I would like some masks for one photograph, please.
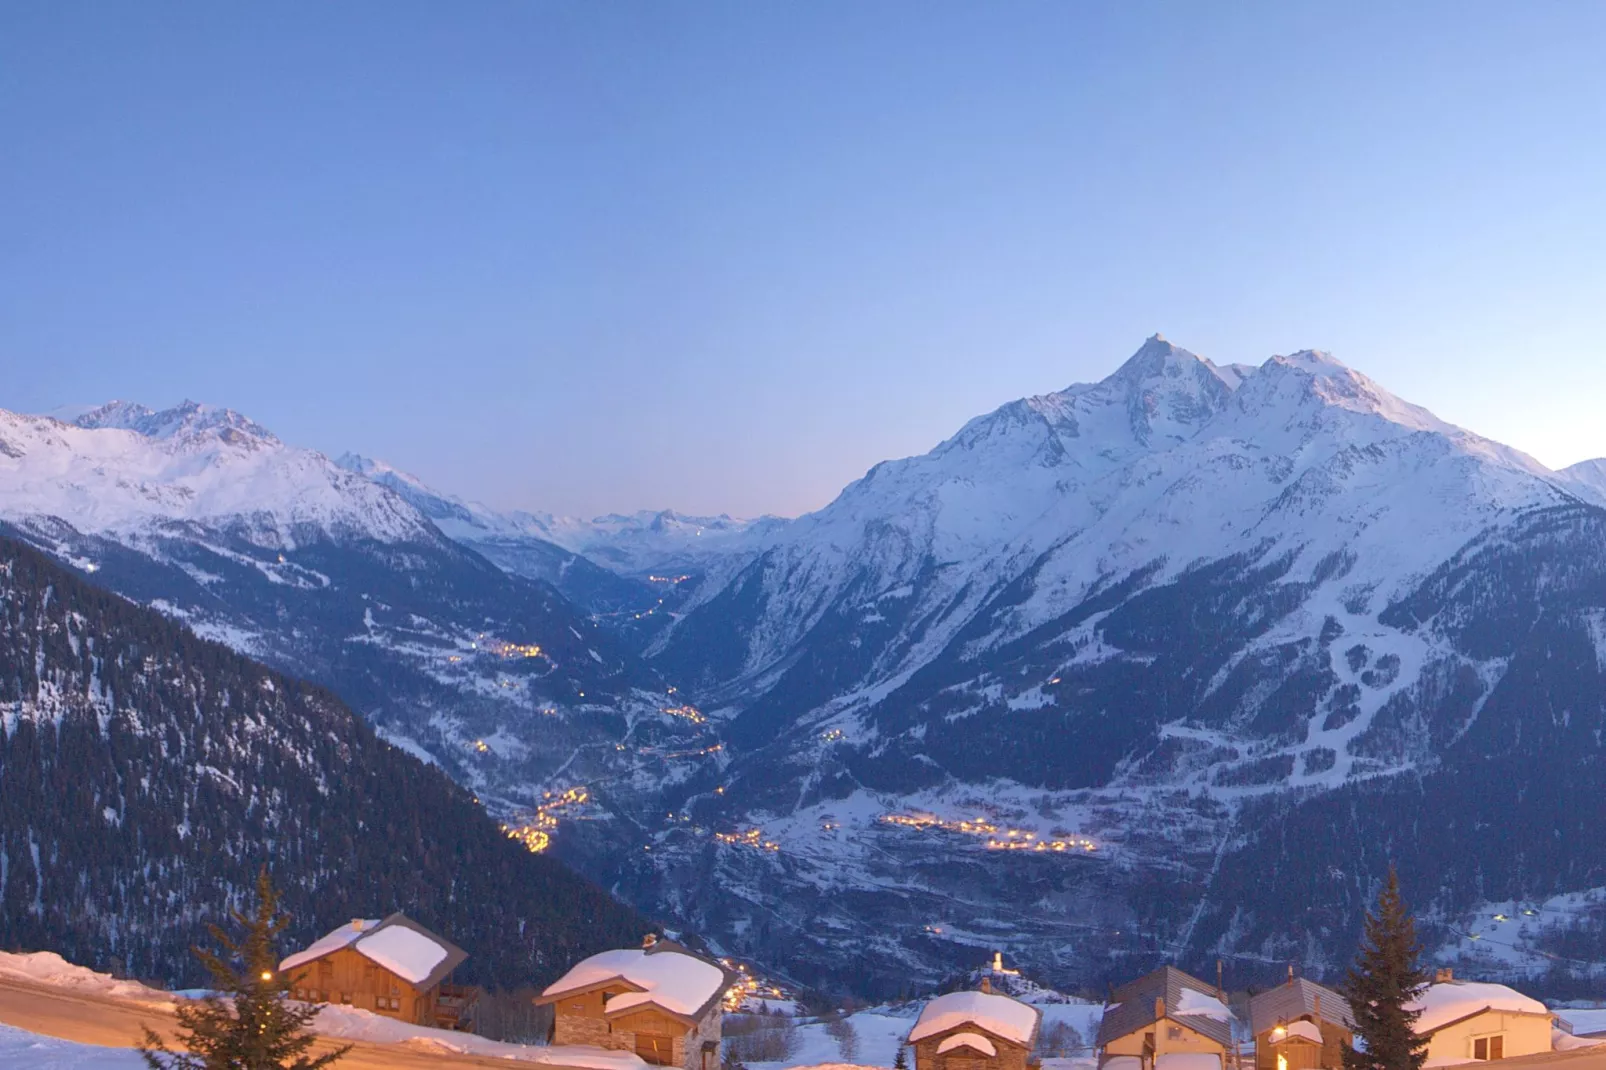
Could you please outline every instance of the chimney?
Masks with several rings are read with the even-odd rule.
[[[1313,1005],[1313,1013],[1317,1018],[1321,1018],[1321,994],[1318,992],[1314,994]]]
[[[364,926],[364,919],[360,918],[353,918],[351,924],[354,931],[362,932]]]
[[[645,950],[653,948],[656,944],[658,940],[657,933],[649,932],[643,937],[642,948]]]
[[[1454,981],[1453,972],[1453,968],[1446,967],[1436,969],[1434,981],[1437,983],[1450,983]]]
[[[1290,962],[1287,966],[1287,978],[1288,984],[1292,985],[1295,979],[1294,970],[1294,965]]]
[[[992,991],[991,981],[989,977],[983,976],[980,983],[979,990],[983,993],[990,994]]]
[[[1165,1012],[1165,1005],[1163,997],[1156,997],[1154,1004],[1154,1014],[1156,1022],[1166,1017]]]

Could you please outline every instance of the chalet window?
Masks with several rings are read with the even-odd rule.
[[[349,1005],[352,1003],[352,994],[349,992],[344,992],[340,994],[340,1004]]]
[[[1482,1061],[1503,1059],[1503,1035],[1475,1038],[1473,1042],[1473,1059]]]
[[[1169,1040],[1181,1040],[1183,1035],[1181,1027],[1175,1026],[1169,1026],[1167,1030],[1167,1035]]]
[[[637,1032],[636,1037],[636,1053],[645,1062],[652,1065],[669,1066],[673,1061],[673,1046],[671,1037]]]

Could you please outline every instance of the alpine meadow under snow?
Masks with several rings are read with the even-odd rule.
[[[1394,860],[1433,940],[1487,974],[1536,976],[1561,996],[1606,959],[1603,668],[1606,640],[1606,461],[1554,472],[1519,452],[1445,423],[1321,352],[1303,352],[1251,366],[1214,364],[1154,337],[1106,380],[1014,402],[973,420],[926,455],[878,464],[821,511],[791,521],[644,515],[577,521],[469,504],[375,460],[295,449],[240,415],[187,404],[163,413],[117,403],[71,423],[0,413],[0,512],[15,533],[111,588],[277,666],[331,687],[390,739],[438,764],[510,821],[523,814],[552,850],[635,905],[809,984],[886,995],[938,982],[998,947],[1063,988],[1131,975],[1160,960],[1227,961],[1246,979],[1294,956],[1318,972],[1346,962],[1376,879]],[[1467,941],[1461,917],[1504,902],[1534,909],[1522,934]]]

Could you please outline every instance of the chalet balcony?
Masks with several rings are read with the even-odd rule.
[[[439,986],[435,1003],[435,1023],[438,1028],[466,1031],[473,1031],[473,1011],[481,995],[481,989],[477,987],[444,983]]]

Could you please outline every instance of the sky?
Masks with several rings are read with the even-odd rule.
[[[493,504],[579,515],[669,507],[691,513],[794,514],[821,506],[878,460],[924,452],[972,417],[1014,398],[1103,378],[1154,332],[1223,364],[1320,347],[1437,414],[1560,466],[1606,452],[1606,3],[1486,3],[908,2],[756,4],[731,0],[189,3],[58,2],[0,5],[0,407],[39,412],[119,398],[159,406],[189,398],[242,410],[292,443],[383,458],[438,487]]]

